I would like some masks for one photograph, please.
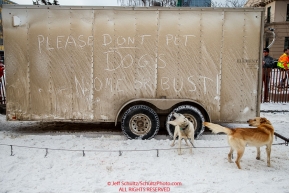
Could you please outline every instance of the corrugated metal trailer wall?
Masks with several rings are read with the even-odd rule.
[[[132,99],[143,98],[192,99],[202,104],[208,111],[213,121],[244,121],[249,117],[256,116],[259,112],[259,69],[262,45],[263,9],[259,9],[165,8],[81,7],[67,7],[23,6],[4,6],[3,15],[5,19],[4,24],[5,55],[7,79],[7,114],[9,119],[16,115],[21,120],[36,120],[75,119],[99,121],[113,121],[120,107],[126,102]],[[21,21],[20,26],[13,26],[13,16],[17,16]]]

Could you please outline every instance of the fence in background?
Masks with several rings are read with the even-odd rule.
[[[4,74],[0,79],[1,79],[0,84],[0,104],[6,104],[6,92],[5,87],[6,83],[5,79],[6,81],[5,76],[5,71],[4,69]]]
[[[285,71],[281,71],[281,70],[277,68],[272,69],[264,68],[262,74],[262,96],[261,101],[263,102],[284,103],[288,103],[289,101],[289,79],[288,81],[289,75],[289,70]]]

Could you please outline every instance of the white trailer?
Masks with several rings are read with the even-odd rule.
[[[165,123],[170,119],[174,110],[186,115],[196,126],[196,138],[201,135],[204,129],[202,121],[223,122],[245,122],[248,118],[259,116],[260,105],[262,44],[264,21],[264,8],[229,8],[121,7],[89,7],[4,5],[2,10],[7,84],[6,88],[7,98],[7,120],[34,120],[55,121],[80,120],[94,122],[111,122],[120,123],[124,134],[130,138],[150,139],[155,136],[162,125],[166,127],[171,136],[174,128]]]

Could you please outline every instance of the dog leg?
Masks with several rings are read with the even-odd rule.
[[[233,152],[233,148],[231,148],[229,153],[228,156],[228,161],[231,163],[233,163],[232,158]]]
[[[179,144],[178,150],[178,154],[181,155],[181,139],[182,139],[179,135],[178,142],[178,146]]]
[[[172,148],[175,144],[175,136],[172,143],[171,142],[171,146]]]
[[[193,152],[192,153],[193,145],[190,143],[189,142],[190,150],[191,155]],[[193,140],[190,141],[193,143]],[[189,138],[189,140],[190,140],[190,139]]]
[[[176,125],[175,127],[173,139],[173,143],[172,141],[171,147],[173,147],[175,145],[175,141],[178,134],[177,128],[178,130],[179,128],[178,129]]]
[[[184,138],[186,145],[189,146],[189,145],[186,138]]]
[[[190,153],[192,153],[192,149],[194,148],[194,133],[192,133],[189,140],[190,140],[191,150],[190,148]]]
[[[171,144],[171,146],[172,148],[175,144],[176,136],[174,134],[173,141]]]
[[[240,162],[241,159],[244,153],[245,148],[244,150],[244,148],[242,149],[237,150],[237,158],[235,162],[238,168],[241,169]]]
[[[257,155],[256,159],[259,160],[260,160],[260,147],[257,147]]]
[[[267,156],[267,166],[270,167],[270,160],[271,148],[271,144],[269,144],[269,146],[268,144],[266,148]]]

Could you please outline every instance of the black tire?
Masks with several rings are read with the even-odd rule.
[[[122,131],[125,136],[130,139],[150,139],[154,137],[158,132],[160,125],[159,118],[156,112],[151,108],[147,106],[143,105],[135,105],[131,107],[123,114],[121,125]]]
[[[174,119],[172,113],[174,112],[181,113],[193,123],[195,130],[194,138],[197,139],[199,138],[204,131],[204,128],[203,123],[205,120],[203,115],[200,111],[200,110],[195,107],[188,105],[181,105],[174,109],[167,117],[166,124],[166,128],[171,138],[173,138],[174,132],[174,128],[176,128],[172,125],[168,124],[168,120],[169,121]]]

